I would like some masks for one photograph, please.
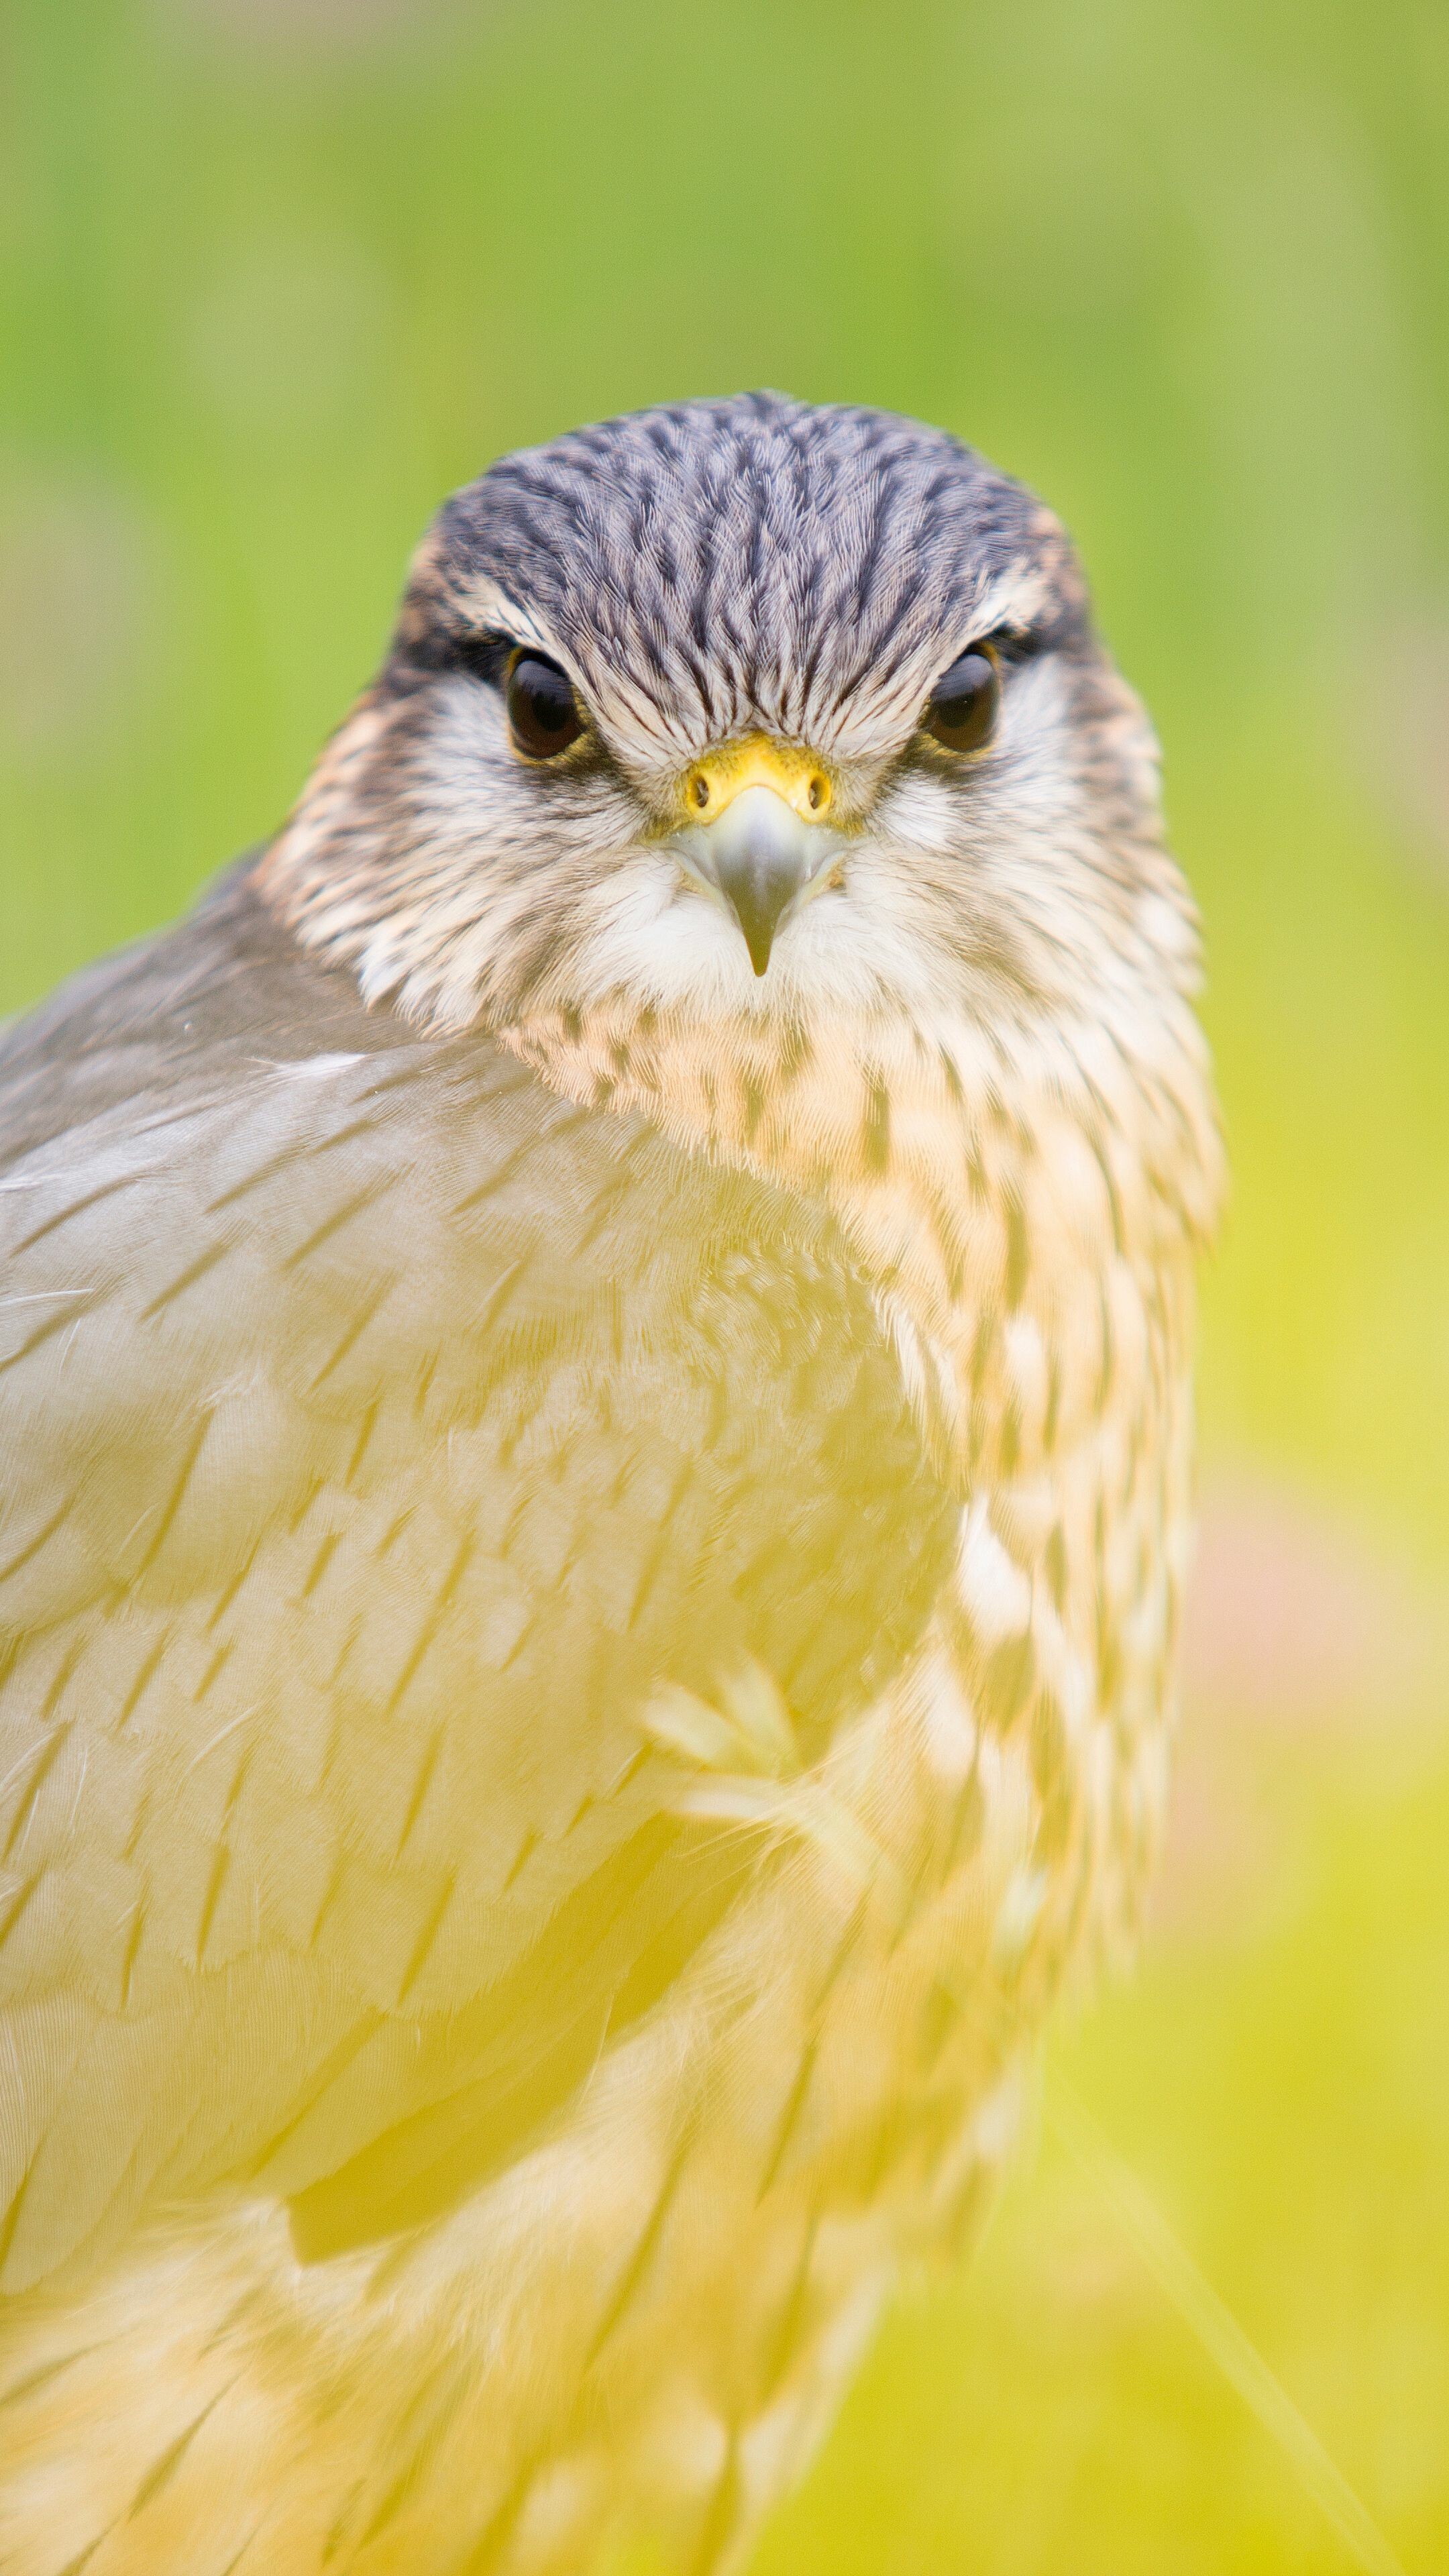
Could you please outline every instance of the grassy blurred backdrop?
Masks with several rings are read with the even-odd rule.
[[[918,0],[909,12],[854,0],[595,0],[0,0],[0,1009],[180,906],[209,872],[274,823],[377,653],[407,551],[439,495],[498,451],[616,408],[750,383],[890,405],[950,424],[1040,487],[1078,532],[1113,645],[1160,721],[1176,838],[1204,903],[1213,973],[1208,1005],[1238,1170],[1234,1215],[1207,1292],[1204,1343],[1205,1536],[1175,1837],[1156,1934],[1139,1978],[1058,2039],[1056,2055],[1418,2576],[1449,2562],[1449,1754],[1442,1599],[1449,1548],[1449,401],[1449,19],[1440,0]],[[1342,2570],[1352,2560],[1145,2272],[1090,2179],[1049,2143],[1027,2157],[977,2267],[900,2310],[814,2479],[765,2544],[761,2576]]]

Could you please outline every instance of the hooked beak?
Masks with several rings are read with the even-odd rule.
[[[829,800],[828,784],[814,768],[805,781],[795,775],[810,765],[781,745],[741,746],[744,757],[698,763],[690,778],[696,810],[706,802],[699,785],[720,808],[714,819],[702,820],[672,835],[671,845],[690,877],[725,901],[742,932],[756,977],[765,975],[779,926],[792,905],[824,883],[846,842],[821,819]]]

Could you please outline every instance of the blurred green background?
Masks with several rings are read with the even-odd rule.
[[[1014,6],[662,0],[3,0],[0,43],[0,1008],[20,1005],[85,957],[168,916],[235,850],[272,827],[377,654],[408,550],[438,497],[501,449],[646,401],[757,384],[892,406],[949,424],[1041,488],[1079,534],[1109,637],[1160,722],[1174,831],[1206,913],[1216,1044],[1237,1172],[1234,1211],[1205,1295],[1203,1545],[1173,1846],[1144,1967],[1055,2042],[1074,2083],[1417,2576],[1449,2563],[1449,1735],[1444,1698],[1449,1517],[1449,12],[1435,0],[1014,0]],[[976,2266],[903,2302],[812,2481],[765,2541],[761,2576],[1343,2570],[1353,2559],[1120,2235],[1105,2197],[1045,2130],[1027,2154]]]

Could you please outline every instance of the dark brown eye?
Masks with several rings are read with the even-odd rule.
[[[996,656],[987,644],[973,647],[958,658],[935,684],[923,720],[925,730],[946,749],[963,754],[984,747],[994,731],[1000,698],[1000,679]]]
[[[544,760],[558,755],[579,738],[584,728],[570,682],[560,667],[540,655],[521,652],[510,668],[505,685],[505,702],[515,744],[529,758]]]

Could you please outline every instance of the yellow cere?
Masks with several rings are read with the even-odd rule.
[[[719,746],[691,765],[683,780],[684,800],[692,821],[714,822],[745,789],[759,784],[769,787],[806,820],[821,821],[831,808],[833,792],[829,774],[813,752],[759,732]]]

